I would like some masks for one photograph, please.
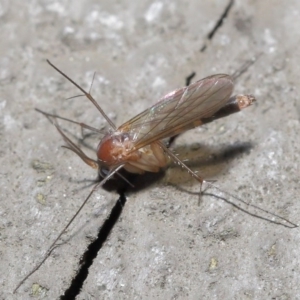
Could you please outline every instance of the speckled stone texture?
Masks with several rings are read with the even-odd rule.
[[[11,294],[17,284],[36,264],[88,194],[97,174],[71,152],[60,147],[64,143],[53,125],[33,108],[61,115],[100,128],[107,128],[104,119],[85,98],[65,99],[80,93],[45,62],[47,58],[87,89],[96,70],[92,93],[109,117],[119,125],[153,104],[163,95],[186,84],[186,78],[195,71],[194,80],[216,73],[233,73],[254,57],[260,56],[236,82],[236,93],[252,93],[259,99],[255,105],[239,113],[185,133],[175,141],[174,150],[188,165],[206,178],[218,180],[215,184],[246,201],[298,223],[300,214],[299,192],[300,148],[300,104],[299,97],[300,51],[299,47],[300,2],[296,0],[234,1],[231,6],[229,1],[83,1],[12,1],[2,0],[0,4],[0,158],[1,162],[0,251],[0,299],[58,299],[69,287],[77,271],[80,259],[120,197],[116,192],[98,189],[64,237],[66,243],[56,249],[43,266],[20,287],[16,294]],[[127,200],[120,217],[95,259],[76,299],[300,299],[300,229],[291,229],[257,217],[266,216],[262,211],[245,206],[245,213],[220,198],[239,204],[237,200],[214,189],[208,189],[198,205],[199,185],[188,173],[173,164],[163,176],[139,191],[126,194]],[[61,125],[76,143],[81,136],[80,129],[74,125],[61,121]],[[98,141],[91,136],[84,140],[91,148],[86,152],[93,157]],[[227,15],[212,37],[208,37],[228,7]]]

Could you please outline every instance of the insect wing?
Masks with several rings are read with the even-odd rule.
[[[187,87],[176,90],[164,96],[159,102],[122,125],[118,129],[118,131],[127,132],[133,136],[134,145],[136,150],[155,141],[176,135],[195,127],[201,125],[201,118],[206,118],[210,117],[222,107],[227,101],[231,95],[233,90],[233,81],[229,75],[219,74],[207,77],[192,84]]]

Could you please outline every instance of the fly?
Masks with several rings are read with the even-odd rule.
[[[77,122],[38,110],[54,124],[66,143],[66,147],[75,153],[89,166],[98,170],[99,174],[105,174],[103,180],[96,184],[75,214],[71,219],[52,244],[41,262],[19,283],[14,292],[43,264],[57,246],[57,242],[79,213],[94,192],[96,190],[116,174],[127,181],[119,172],[122,168],[131,173],[143,174],[145,172],[157,172],[168,165],[170,159],[185,169],[199,182],[201,187],[204,182],[232,197],[236,197],[225,191],[218,188],[210,182],[206,181],[192,170],[171,151],[162,140],[173,137],[186,131],[239,111],[252,105],[257,99],[252,95],[236,95],[232,96],[234,85],[232,77],[225,74],[219,74],[210,76],[195,82],[186,87],[178,89],[167,94],[152,106],[118,127],[112,122],[89,92],[86,91],[68,76],[47,60],[52,67],[75,86],[91,101],[108,123],[111,131],[103,137],[97,148],[97,159],[90,158],[63,133],[56,121],[57,118],[72,122],[95,132],[100,131],[83,123]],[[283,218],[275,216],[293,225],[293,227],[298,226]]]

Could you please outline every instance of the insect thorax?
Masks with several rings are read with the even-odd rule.
[[[125,164],[124,168],[128,171],[134,173],[142,173],[145,171],[154,172],[158,172],[160,168],[165,167],[168,161],[168,160],[163,150],[158,143],[153,143],[146,146],[135,151],[135,142],[130,134],[116,131],[116,132],[107,134],[101,141],[98,146],[97,152],[97,156],[100,163],[109,169],[114,166]]]
[[[130,160],[138,160],[138,155],[134,149],[132,137],[127,133],[121,132],[115,131],[117,132],[107,134],[100,142],[98,146],[97,153],[98,160],[103,164],[107,166],[112,166],[121,164],[126,162]]]

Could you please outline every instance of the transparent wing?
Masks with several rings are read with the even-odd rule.
[[[159,102],[122,125],[118,129],[118,131],[127,132],[132,134],[136,150],[158,140],[176,135],[190,129],[201,125],[201,119],[210,117],[222,107],[227,101],[231,95],[233,90],[233,81],[229,75],[221,74],[207,77],[192,84],[187,87],[176,90],[164,96]]]

